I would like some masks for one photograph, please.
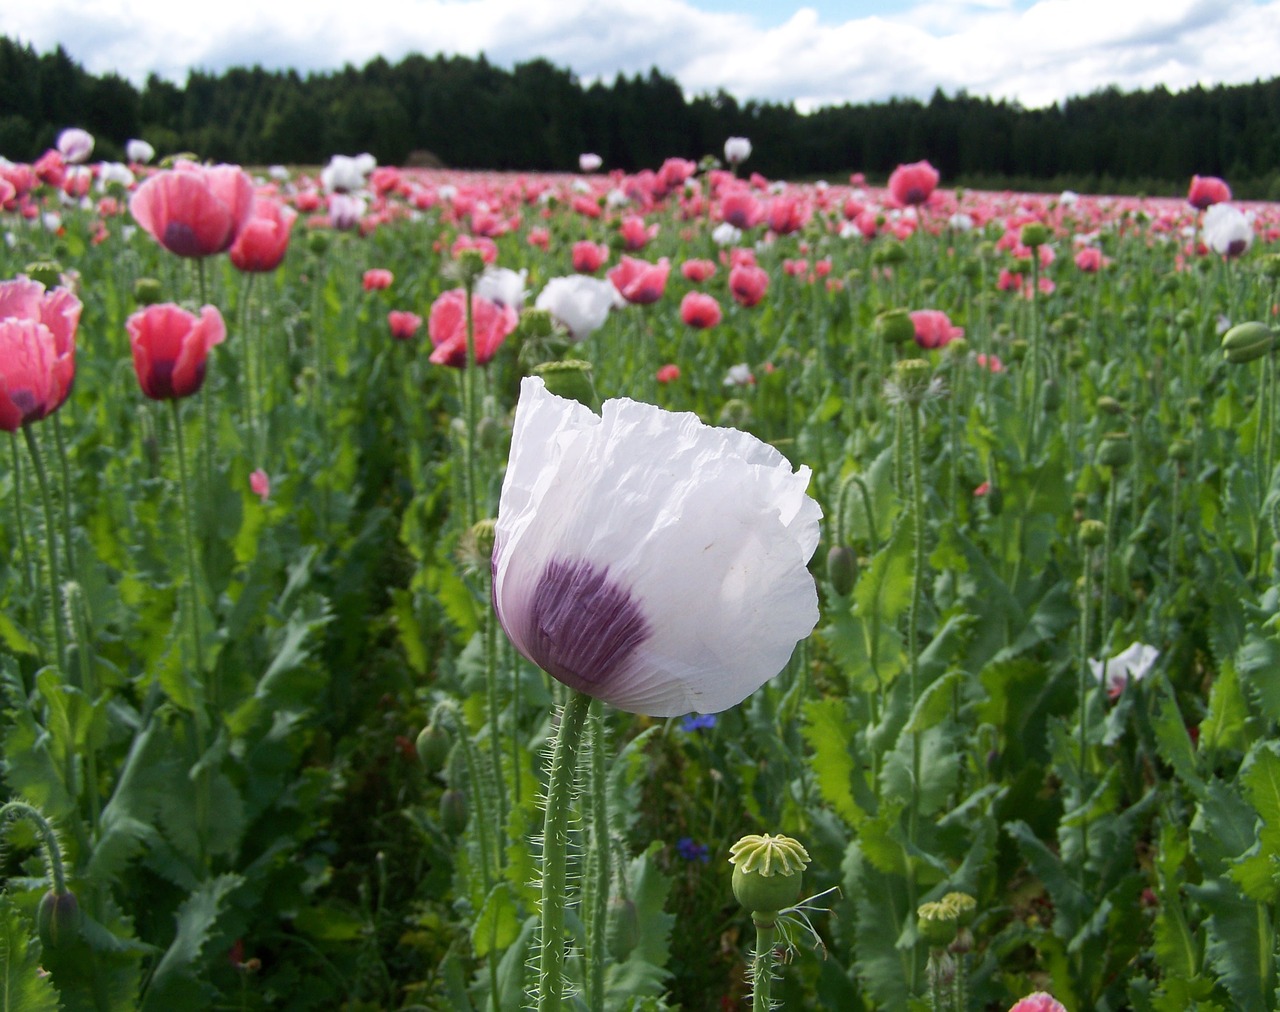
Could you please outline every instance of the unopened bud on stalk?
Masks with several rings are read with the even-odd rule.
[[[1223,336],[1221,346],[1226,361],[1235,364],[1247,363],[1261,357],[1271,351],[1275,345],[1275,333],[1264,322],[1250,321],[1233,326]]]
[[[828,577],[836,593],[845,596],[851,593],[857,579],[858,567],[856,555],[848,546],[836,545],[829,550],[827,558],[827,569]]]
[[[1096,400],[1096,405],[1099,410],[1108,414],[1115,415],[1121,415],[1125,414],[1126,409],[1119,401],[1110,396],[1102,395]]]
[[[460,835],[465,829],[468,815],[467,808],[467,799],[465,791],[455,788],[450,788],[441,794],[440,805],[440,815],[441,823],[446,832],[454,836]]]
[[[160,303],[163,298],[163,290],[159,280],[149,277],[140,277],[135,280],[133,288],[133,294],[136,305],[147,306]]]
[[[324,231],[311,231],[308,235],[307,242],[310,252],[318,256],[323,255],[328,249],[330,241],[329,237]]]
[[[415,746],[420,762],[429,773],[437,773],[444,768],[452,743],[448,730],[432,723],[426,725],[419,734],[415,742]]]
[[[1043,409],[1046,414],[1053,414],[1060,408],[1062,400],[1061,386],[1053,378],[1043,380],[1041,387],[1041,397]]]
[[[36,917],[38,933],[43,947],[49,951],[67,948],[79,939],[83,916],[76,897],[70,890],[58,891],[51,889],[44,894],[39,904]]]
[[[552,334],[554,327],[554,319],[549,310],[532,307],[526,307],[521,311],[519,326],[520,333],[527,339],[546,338]]]

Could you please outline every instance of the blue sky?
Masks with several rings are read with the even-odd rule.
[[[151,71],[180,82],[193,67],[217,72],[238,64],[324,72],[381,55],[394,62],[410,52],[479,54],[504,67],[541,56],[587,80],[661,69],[692,95],[726,91],[741,99],[794,103],[802,110],[846,102],[879,102],[894,97],[927,98],[936,89],[1011,100],[1033,109],[1114,85],[1124,90],[1243,83],[1280,73],[1280,0],[866,0],[795,2],[708,0],[384,0],[363,4],[325,0],[221,0],[216,4],[188,4],[165,0],[44,0],[8,4],[0,30],[44,52],[60,43],[92,72],[115,71],[140,84]]]

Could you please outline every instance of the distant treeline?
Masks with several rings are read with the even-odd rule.
[[[657,71],[584,86],[573,74],[540,58],[505,70],[481,58],[410,55],[394,65],[381,58],[321,75],[237,67],[218,75],[193,70],[184,88],[153,75],[140,91],[118,75],[91,76],[60,48],[47,54],[0,36],[0,156],[29,161],[48,148],[62,127],[81,126],[97,137],[96,158],[121,158],[126,139],[140,136],[161,152],[190,151],[209,159],[255,165],[323,163],[333,153],[371,152],[382,164],[435,163],[458,168],[570,170],[581,152],[596,151],[610,168],[657,167],[666,157],[720,154],[726,136],[747,136],[755,149],[746,167],[772,178],[843,178],[853,171],[881,180],[899,163],[927,159],[940,171],[945,185],[1150,194],[1183,192],[1192,173],[1222,176],[1240,198],[1280,199],[1280,78],[1239,86],[1123,93],[1112,88],[1044,109],[939,91],[927,102],[905,99],[830,107],[805,115],[788,105],[737,100],[725,93],[686,99],[677,82]]]

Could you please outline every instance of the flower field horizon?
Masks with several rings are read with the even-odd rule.
[[[584,155],[581,172],[525,173],[392,168],[350,156],[313,169],[212,166],[130,145],[131,165],[90,162],[93,139],[79,130],[31,166],[0,160],[0,418],[10,440],[0,479],[0,697],[3,701],[3,994],[19,1009],[966,1009],[1171,1010],[1276,1008],[1280,839],[1280,515],[1275,318],[1280,301],[1280,204],[1232,201],[1228,182],[1195,176],[1184,199],[956,190],[926,162],[904,163],[888,180],[790,183],[751,174],[749,141],[731,137],[722,164],[678,159],[629,175]]]

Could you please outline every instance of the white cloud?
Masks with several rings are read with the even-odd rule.
[[[45,0],[8,11],[4,31],[43,52],[60,43],[93,73],[116,71],[140,84],[151,71],[181,82],[190,67],[218,72],[233,64],[320,71],[364,63],[378,54],[394,62],[410,52],[480,54],[502,67],[541,56],[587,80],[661,69],[691,94],[727,91],[742,100],[794,101],[802,108],[845,102],[878,102],[895,96],[927,98],[936,88],[1017,100],[1032,108],[1115,84],[1124,89],[1242,83],[1272,75],[1280,64],[1280,0],[951,0],[926,0],[901,12],[825,25],[812,8],[800,7],[784,22],[767,28],[747,15],[701,12],[691,0],[383,0],[375,5],[225,0],[215,5],[179,5],[166,0]]]

